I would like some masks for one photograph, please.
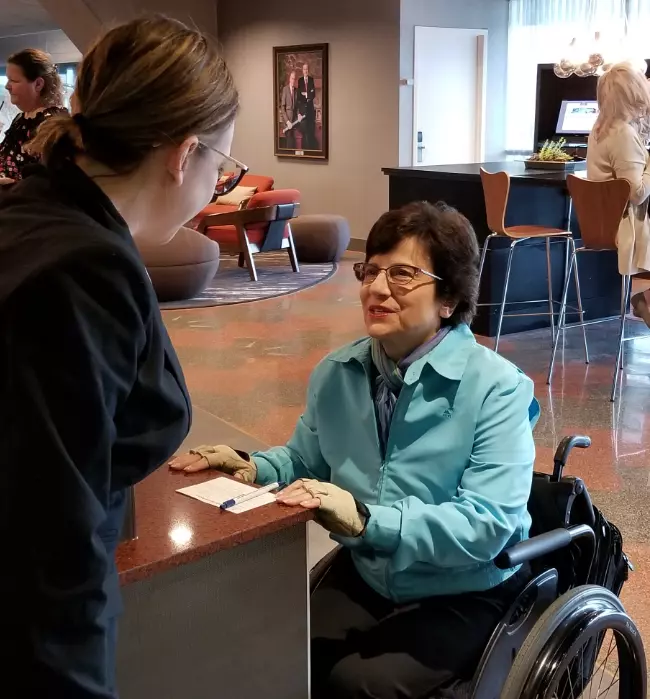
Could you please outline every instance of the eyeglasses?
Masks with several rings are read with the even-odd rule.
[[[423,274],[435,280],[442,281],[440,277],[423,269],[409,265],[393,265],[386,268],[381,268],[376,265],[368,263],[357,263],[352,266],[356,277],[362,284],[367,285],[372,284],[377,278],[381,272],[386,272],[387,281],[391,284],[403,286],[412,282],[419,274]]]
[[[218,197],[228,193],[238,186],[242,179],[249,170],[249,167],[240,161],[201,141],[202,146],[220,155],[224,160],[219,169],[219,178],[215,190],[213,201]],[[226,163],[232,164],[233,169],[226,172]]]

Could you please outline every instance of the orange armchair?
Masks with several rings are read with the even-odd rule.
[[[259,193],[254,195],[242,209],[230,212],[205,216],[199,225],[198,230],[218,244],[224,253],[239,254],[239,267],[247,266],[251,279],[256,282],[258,278],[253,255],[257,253],[286,249],[294,272],[300,271],[292,235],[290,221],[297,216],[299,208],[300,192],[294,189],[287,189]]]

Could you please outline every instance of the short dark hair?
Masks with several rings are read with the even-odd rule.
[[[464,323],[470,324],[476,312],[478,296],[478,269],[479,249],[475,233],[468,219],[453,208],[441,202],[434,205],[423,201],[409,204],[401,208],[384,213],[373,226],[369,234],[366,245],[366,261],[376,255],[389,253],[404,240],[410,238],[417,238],[426,249],[433,265],[433,272],[442,278],[437,287],[438,294],[456,306],[449,319],[443,319],[443,325],[455,326]]]

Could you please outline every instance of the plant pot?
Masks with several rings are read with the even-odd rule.
[[[561,171],[573,171],[577,169],[584,169],[580,166],[586,166],[586,161],[551,161],[529,160],[524,160],[526,170],[527,169]]]

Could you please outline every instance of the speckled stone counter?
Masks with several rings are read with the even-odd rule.
[[[120,699],[212,699],[216,696],[237,699],[262,696],[269,699],[308,699],[308,593],[306,525],[311,516],[307,511],[270,504],[236,516],[177,493],[176,489],[216,477],[215,473],[189,475],[172,473],[163,467],[136,487],[136,539],[119,545],[117,560],[125,608],[120,624],[117,660]]]
[[[136,487],[136,539],[120,544],[117,555],[117,565],[123,586],[219,552],[306,522],[312,518],[309,512],[299,509],[272,505],[261,507],[239,515],[232,514],[177,493],[178,489],[218,477],[215,472],[193,474],[173,473],[163,466]]]

